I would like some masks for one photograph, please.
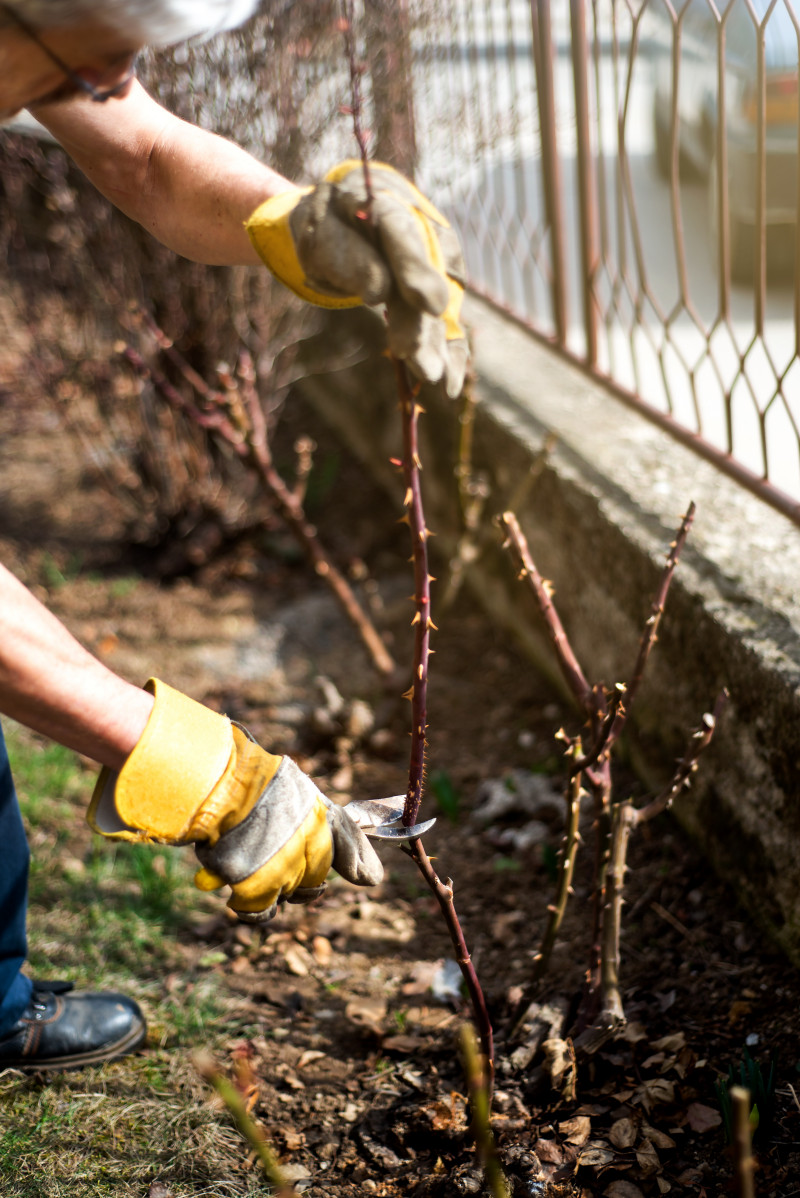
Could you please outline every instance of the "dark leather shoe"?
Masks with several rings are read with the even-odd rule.
[[[12,1029],[0,1038],[0,1069],[14,1068],[29,1072],[65,1070],[108,1061],[134,1051],[146,1037],[146,1023],[135,1001],[117,993],[69,993],[56,984],[43,983],[41,988],[35,988],[29,1005]]]

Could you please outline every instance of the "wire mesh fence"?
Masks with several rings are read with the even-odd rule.
[[[611,384],[619,394],[795,519],[800,521],[800,274],[796,233],[800,168],[798,106],[800,23],[790,0],[444,0],[431,17],[411,24],[418,179],[463,234],[470,285]]]

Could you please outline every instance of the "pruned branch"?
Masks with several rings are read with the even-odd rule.
[[[718,723],[729,697],[729,693],[725,687],[718,695],[712,712],[703,714],[700,728],[693,733],[687,749],[667,787],[644,807],[634,811],[634,824],[638,825],[650,820],[668,809],[681,790],[689,786],[693,773],[697,771],[699,758],[711,742]]]
[[[519,569],[519,578],[527,580],[543,618],[563,674],[572,693],[580,707],[588,716],[592,716],[592,690],[578,662],[552,600],[553,589],[551,584],[541,576],[534,562],[526,540],[514,512],[507,511],[499,517],[499,522],[506,535],[505,545],[510,549]]]

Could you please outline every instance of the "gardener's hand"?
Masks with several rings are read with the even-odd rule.
[[[363,163],[350,159],[331,170],[322,183],[312,189],[283,192],[262,204],[252,215],[245,226],[258,253],[275,275],[298,295],[312,303],[329,308],[386,304],[389,347],[394,356],[405,361],[417,377],[430,383],[444,379],[447,394],[455,398],[462,388],[468,355],[467,337],[460,321],[465,268],[457,235],[442,215],[409,181],[387,164],[369,163],[371,200],[367,193]]]
[[[243,919],[258,923],[273,917],[279,900],[309,901],[320,893],[331,865],[350,882],[373,886],[382,880],[383,866],[362,831],[343,809],[330,802],[289,758],[269,755],[229,720],[154,679],[146,685],[155,698],[152,715],[140,740],[118,774],[102,770],[88,812],[89,825],[107,837],[137,841],[155,841],[172,845],[194,843],[202,867],[194,880],[201,889],[215,889],[226,884],[233,888],[229,906]]]

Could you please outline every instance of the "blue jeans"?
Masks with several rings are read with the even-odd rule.
[[[31,981],[20,972],[27,953],[26,930],[27,890],[29,852],[12,777],[4,738],[0,727],[0,958],[0,1036],[11,1028],[26,1008],[32,993]]]

